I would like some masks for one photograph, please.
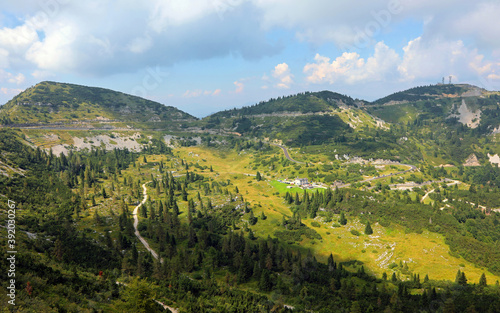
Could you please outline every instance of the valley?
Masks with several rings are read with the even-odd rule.
[[[239,303],[241,311],[268,311],[321,312],[360,305],[377,313],[391,308],[411,312],[411,307],[423,308],[426,300],[441,308],[449,295],[463,298],[462,309],[472,304],[480,310],[500,303],[498,299],[500,221],[500,169],[496,166],[500,145],[492,131],[500,126],[498,93],[486,93],[470,85],[423,86],[395,94],[371,103],[328,91],[283,97],[197,119],[172,108],[110,91],[81,86],[44,82],[21,94],[0,109],[1,186],[3,199],[15,199],[20,209],[17,227],[23,238],[19,282],[33,285],[38,294],[21,298],[22,306],[56,310],[54,302],[61,302],[61,309],[92,307],[97,311],[124,312],[137,305],[136,291],[147,294],[144,304],[152,313],[170,307],[182,312],[201,312],[202,307],[224,312],[229,303]],[[66,296],[55,296],[63,283],[67,286]],[[71,293],[88,295],[90,305]],[[80,114],[71,121],[66,114],[72,110]],[[487,305],[478,299],[492,297]],[[482,112],[471,117],[467,112]]]

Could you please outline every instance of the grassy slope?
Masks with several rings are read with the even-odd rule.
[[[500,279],[500,277],[488,273],[485,269],[479,268],[463,259],[451,256],[442,236],[434,233],[425,232],[421,234],[405,234],[403,230],[383,228],[378,224],[374,226],[374,235],[356,237],[349,232],[353,228],[363,233],[364,225],[352,220],[345,227],[333,228],[323,223],[320,228],[314,228],[323,237],[322,241],[305,239],[300,244],[307,248],[311,248],[325,259],[331,252],[341,260],[352,260],[357,259],[365,263],[368,270],[380,275],[384,272],[392,273],[385,267],[393,262],[407,261],[411,272],[420,273],[422,280],[426,273],[432,279],[441,279],[454,280],[457,269],[467,272],[468,281],[477,282],[482,273],[486,272],[488,281],[493,282]],[[224,180],[229,178],[234,185],[238,186],[246,201],[251,202],[255,215],[259,216],[262,210],[268,217],[267,221],[260,221],[252,228],[257,236],[266,237],[273,234],[282,218],[282,214],[291,215],[289,208],[283,203],[283,199],[273,194],[278,191],[268,182],[257,182],[252,178],[241,174],[252,173],[248,167],[249,157],[239,157],[234,153],[228,153],[221,159],[218,152],[198,147],[179,148],[178,155],[190,161],[206,160],[220,176],[216,179]],[[381,260],[376,261],[385,252],[388,245],[394,246],[393,254],[381,268]],[[311,227],[312,219],[302,220],[307,225]]]
[[[195,120],[192,116],[173,107],[165,105],[138,97],[107,89],[52,82],[41,82],[19,94],[1,108],[0,117],[9,118],[12,123],[35,123],[84,122],[99,119],[103,121],[110,120],[114,123],[121,121],[146,123],[152,118],[163,121],[182,119]],[[31,103],[31,105],[18,105],[18,103]],[[40,102],[45,105],[33,105]]]

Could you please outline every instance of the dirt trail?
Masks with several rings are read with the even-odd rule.
[[[141,206],[144,205],[148,198],[146,185],[148,182],[142,185],[143,189],[143,193],[144,197],[141,203],[138,204],[133,211],[134,223],[135,234],[147,250],[151,253],[154,258],[158,260],[159,258],[157,253],[150,247],[148,243],[140,234],[138,230],[138,211]],[[160,259],[161,264],[163,261],[163,259]]]
[[[425,199],[429,196],[429,194],[434,192],[436,190],[434,189],[430,190],[429,190],[422,198],[420,202],[423,203]],[[452,182],[446,184],[447,186],[451,186],[456,184],[460,184],[461,182],[457,180],[447,180]]]

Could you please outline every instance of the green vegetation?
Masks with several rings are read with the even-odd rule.
[[[105,123],[109,121],[135,122],[145,128],[152,128],[167,127],[169,122],[177,120],[196,120],[191,116],[173,107],[168,107],[159,103],[107,89],[52,82],[41,82],[16,96],[0,109],[0,122],[5,125],[14,124],[39,123],[43,124],[52,123],[69,123],[73,121],[90,121]]]
[[[463,99],[463,92],[478,91],[467,85],[418,87],[369,104],[330,92],[308,93],[276,99],[252,107],[218,113],[201,121],[152,103],[105,90],[45,82],[21,94],[0,111],[4,123],[68,121],[97,115],[111,119],[124,109],[131,111],[123,118],[143,126],[162,125],[149,119],[155,115],[163,121],[176,120],[185,131],[175,133],[174,148],[166,146],[162,132],[138,130],[137,141],[144,145],[140,153],[122,149],[105,150],[105,145],[82,151],[74,150],[59,156],[40,147],[52,147],[57,143],[71,144],[74,136],[90,141],[83,131],[0,130],[0,186],[4,203],[11,198],[17,205],[18,260],[16,276],[19,308],[29,311],[163,312],[161,303],[184,312],[480,312],[499,311],[500,243],[500,199],[500,169],[487,163],[487,154],[500,153],[496,138],[485,135],[498,123],[498,96],[494,93],[466,98],[469,106],[483,111],[479,127],[471,129],[451,117]],[[0,242],[0,302],[7,307],[7,250],[6,241]],[[144,200],[143,185],[148,199],[138,207],[138,231],[160,258],[153,257],[136,237],[131,211]],[[304,178],[323,185],[319,189],[300,189],[277,181]],[[300,164],[286,158],[280,148],[270,145],[273,140],[293,147],[287,151]],[[460,165],[473,152],[482,165],[473,168]],[[392,162],[368,160],[379,157],[413,164],[419,168],[402,174],[409,166]],[[372,115],[388,118],[393,124],[380,125]],[[108,135],[119,143],[119,133],[100,131],[95,134]],[[16,105],[24,101],[51,102],[47,105]],[[0,222],[5,224],[6,212],[1,210]],[[435,167],[445,162],[457,165],[450,167]],[[1,237],[7,237],[6,229],[0,228]],[[199,135],[202,128],[212,132]]]

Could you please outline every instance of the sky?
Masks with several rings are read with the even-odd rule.
[[[24,89],[46,80],[107,88],[139,96],[173,106],[200,118],[221,110],[250,105],[276,97],[307,91],[329,90],[370,101],[411,87],[439,83],[444,76],[446,82],[473,84],[489,90],[500,90],[500,1],[496,0],[347,0],[119,0],[18,0],[3,2],[0,8],[0,105],[5,103]]]

